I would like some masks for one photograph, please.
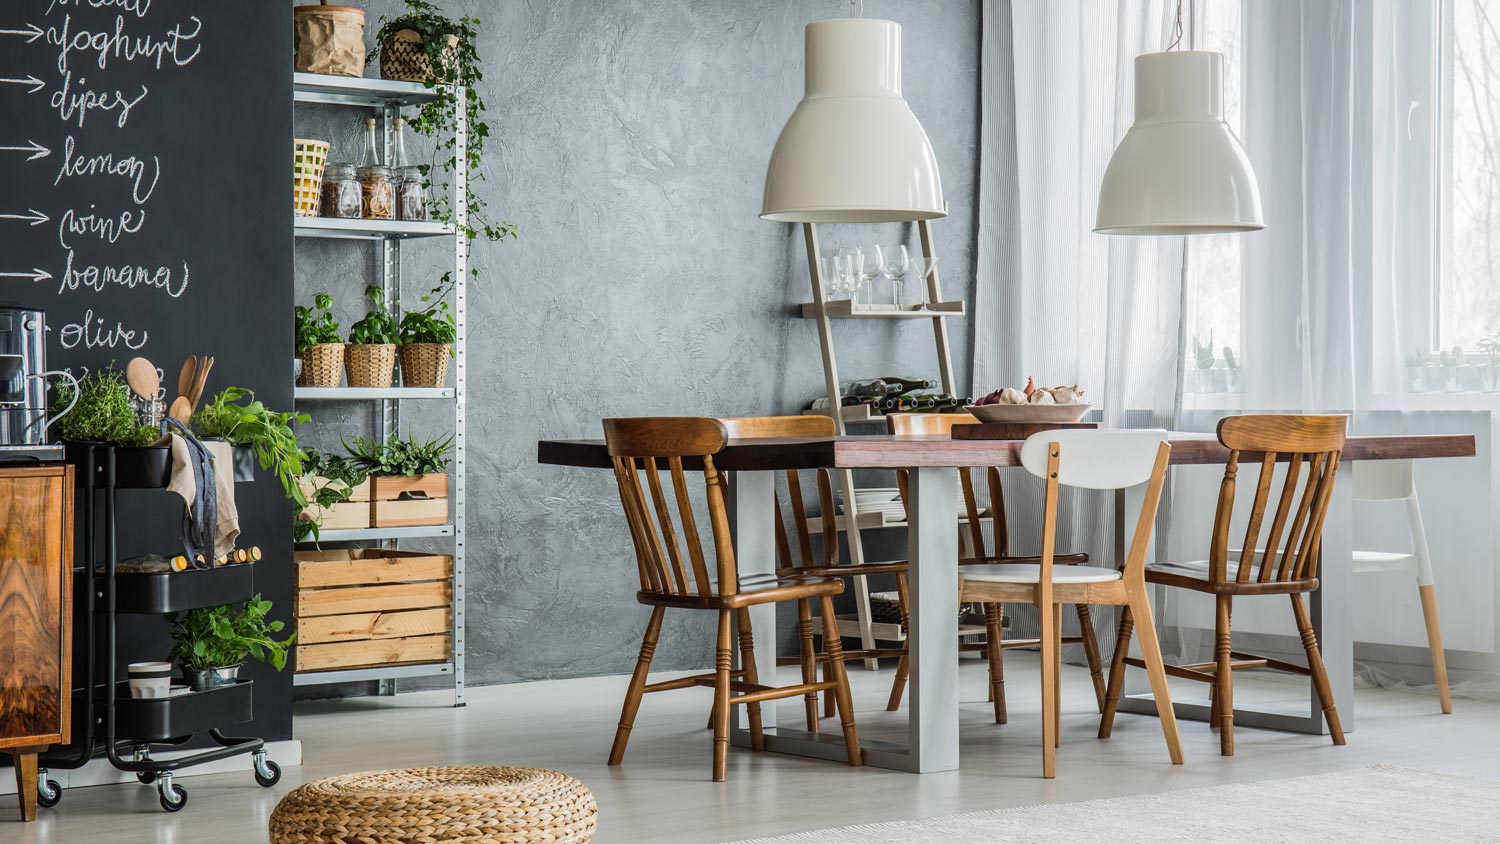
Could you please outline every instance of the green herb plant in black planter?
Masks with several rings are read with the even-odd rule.
[[[332,313],[333,300],[329,294],[321,292],[315,295],[313,309],[299,304],[294,308],[295,322],[295,350],[300,367],[295,385],[310,387],[338,387],[342,376],[344,365],[344,347],[339,332],[339,326]]]
[[[287,498],[293,501],[299,512],[307,503],[299,480],[304,472],[301,452],[292,426],[310,421],[308,414],[272,411],[254,397],[254,392],[231,385],[216,395],[192,417],[193,428],[201,439],[223,439],[236,446],[249,446],[253,449],[262,469],[273,470],[282,486]]]
[[[400,354],[403,387],[441,388],[446,384],[449,358],[454,355],[454,344],[457,338],[456,322],[446,299],[447,292],[451,289],[450,274],[444,274],[443,283],[421,298],[425,308],[404,313],[399,328]]]
[[[288,648],[295,639],[295,633],[279,640],[273,637],[284,629],[284,622],[267,619],[273,604],[257,595],[236,611],[232,604],[194,609],[183,613],[165,613],[174,645],[167,658],[181,669],[192,690],[201,691],[238,682],[238,670],[247,657],[270,663],[279,671],[286,667]]]
[[[389,309],[383,289],[376,285],[368,285],[365,292],[371,308],[364,318],[352,324],[344,357],[349,387],[385,388],[392,386],[399,333],[399,328]]]
[[[161,432],[156,427],[139,425],[128,385],[122,373],[111,367],[92,370],[78,382],[78,399],[74,408],[52,426],[62,441],[104,443],[128,446],[144,446],[152,444],[160,438]],[[56,413],[67,407],[74,397],[71,385],[61,384],[57,389],[52,413]]]

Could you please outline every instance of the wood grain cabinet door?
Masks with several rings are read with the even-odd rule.
[[[0,749],[68,743],[70,733],[73,471],[71,466],[0,468]]]

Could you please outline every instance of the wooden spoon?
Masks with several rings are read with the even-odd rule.
[[[125,373],[127,382],[134,393],[143,399],[155,400],[160,389],[160,380],[155,367],[151,362],[143,357],[135,357],[128,362]]]
[[[189,395],[190,411],[195,411],[201,400],[206,384],[206,380],[214,364],[215,359],[209,355],[199,359],[192,391]]]
[[[191,354],[187,356],[179,375],[178,386],[178,395],[184,397],[190,393],[195,377],[197,365],[197,357]]]
[[[192,414],[192,408],[187,398],[180,396],[173,401],[170,407],[168,415],[181,423],[185,426],[189,424]]]

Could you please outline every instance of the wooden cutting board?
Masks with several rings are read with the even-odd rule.
[[[1097,423],[982,423],[966,425],[954,425],[951,436],[954,440],[1024,440],[1032,435],[1043,431],[1063,429],[1095,429],[1099,427]]]

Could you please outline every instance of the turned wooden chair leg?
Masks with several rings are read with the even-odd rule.
[[[713,782],[724,782],[727,777],[727,763],[729,740],[729,719],[731,698],[730,677],[732,669],[732,635],[731,628],[732,610],[721,610],[719,614],[713,711],[714,729],[713,760]]]
[[[1057,696],[1058,687],[1056,677],[1058,663],[1056,658],[1060,645],[1056,623],[1057,616],[1052,607],[1038,607],[1041,620],[1040,640],[1041,656],[1041,672],[1043,771],[1043,778],[1056,778],[1056,748],[1058,743]]]
[[[746,607],[736,610],[736,619],[741,665],[746,683],[759,685],[758,670],[756,666],[750,612]],[[766,749],[762,723],[761,704],[757,701],[746,704],[752,740],[752,752],[762,752]]]
[[[635,718],[643,695],[650,666],[658,640],[665,611],[665,607],[654,607],[643,638],[637,662],[629,685],[612,747],[609,755],[608,764],[612,766],[621,764]]]
[[[1096,702],[1102,713],[1105,704],[1106,686],[1102,668],[1102,660],[1092,619],[1090,605],[1078,603],[1075,607],[1080,627],[1080,635],[1095,692]]]
[[[887,706],[888,712],[899,709],[909,674],[909,663],[907,649],[907,642],[903,640],[903,652],[898,661]],[[901,615],[901,629],[909,638],[908,583],[905,573],[897,573],[898,596]]]
[[[996,603],[985,603],[984,608],[986,631],[986,653],[989,665],[990,695],[994,709],[996,724],[1006,724],[1008,719],[1005,699],[1003,653],[1003,605]]]
[[[817,663],[816,650],[813,637],[813,627],[810,602],[805,598],[797,601],[799,638],[801,647],[800,660],[801,675],[803,683],[809,684],[817,682]],[[809,692],[804,697],[804,701],[807,731],[816,735],[819,729],[818,704],[818,692]]]
[[[1434,584],[1418,585],[1437,689],[1443,714],[1452,714],[1451,694],[1435,594]]]
[[[836,617],[832,613],[832,604],[831,600],[824,603],[820,609],[821,623],[824,629],[824,655],[823,678],[825,682],[833,682],[835,678],[832,654],[836,652],[833,646],[837,644],[840,663],[842,664],[842,646],[841,635],[838,630]],[[824,692],[823,718],[833,718],[836,713],[836,702],[832,693]]]
[[[1105,702],[1102,712],[1098,738],[1105,739],[1110,738],[1120,695],[1122,691],[1126,666],[1125,662],[1133,632],[1133,616],[1128,605],[1121,608],[1119,628],[1112,658]]]
[[[1231,623],[1232,597],[1220,594],[1216,597],[1215,684],[1215,699],[1220,727],[1221,756],[1234,756],[1233,717],[1233,677],[1231,651]]]
[[[1300,594],[1291,594],[1295,619],[1301,636],[1314,686],[1322,706],[1326,722],[1335,745],[1344,745],[1346,741],[1341,725],[1331,687],[1308,612]]]
[[[828,670],[832,672],[832,680],[837,683],[832,695],[836,702],[846,747],[847,762],[852,766],[862,766],[862,754],[859,746],[854,711],[847,673],[831,597],[824,595],[822,599],[822,613],[827,640]]]
[[[1139,636],[1142,654],[1150,682],[1156,707],[1172,764],[1183,764],[1183,756],[1178,728],[1158,639],[1150,606],[1144,594],[1131,595],[1132,606],[1126,608],[1125,612],[1139,617],[1141,623]]]

